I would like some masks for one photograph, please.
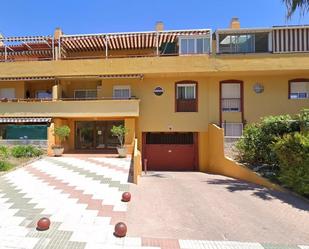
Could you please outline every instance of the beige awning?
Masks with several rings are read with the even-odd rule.
[[[4,124],[5,123],[37,123],[49,123],[51,122],[51,118],[34,118],[28,117],[30,118],[25,118],[21,117],[13,118],[3,117],[5,118],[0,118],[0,123]]]
[[[55,77],[51,76],[35,76],[31,77],[0,77],[0,81],[26,81],[43,80],[55,80]]]
[[[153,31],[149,32],[119,33],[104,34],[82,35],[77,35],[61,36],[61,45],[63,49],[69,52],[97,51],[105,49],[107,45],[109,50],[135,49],[155,48],[158,46],[160,47],[163,43],[176,42],[179,36],[206,35],[210,35],[211,31],[208,29],[202,29],[200,30],[166,31],[157,32]]]

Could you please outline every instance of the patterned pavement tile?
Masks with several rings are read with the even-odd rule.
[[[31,165],[10,173],[0,178],[0,218],[2,217],[0,224],[0,232],[5,229],[6,233],[0,233],[0,248],[85,248],[87,242],[91,241],[103,243],[109,243],[113,241],[105,234],[112,234],[114,228],[110,224],[114,212],[117,218],[122,217],[123,212],[113,210],[114,205],[119,205],[118,209],[126,209],[126,206],[120,202],[122,184],[127,190],[128,184],[121,179],[127,179],[127,175],[120,178],[119,176],[111,177],[111,172],[108,172],[108,178],[103,173],[96,175],[93,171],[84,170],[81,166],[75,167],[69,164],[64,167],[54,163],[49,164],[44,160],[40,160]],[[36,231],[35,227],[38,219],[43,216],[50,217],[52,221],[52,225],[48,231]],[[103,200],[91,198],[93,193],[100,189],[105,190],[105,195],[117,196],[117,198],[109,198],[110,205],[103,205]],[[78,188],[72,182],[69,177],[64,180],[58,175],[64,170],[74,174],[80,176]],[[48,168],[52,169],[60,173],[53,175],[48,175],[49,171],[46,167],[46,163]],[[87,235],[82,242],[80,235]],[[96,167],[102,168],[102,165],[96,165]],[[131,162],[127,162],[127,168]],[[83,191],[89,191],[91,194]]]
[[[268,249],[299,249],[299,247],[295,245],[278,245],[272,244],[262,243],[263,248]]]
[[[0,248],[31,249],[75,249],[94,249],[98,248],[115,249],[251,249],[309,249],[309,246],[286,246],[228,241],[181,240],[133,237],[117,238],[113,235],[114,223],[122,220],[126,214],[127,204],[120,201],[122,193],[129,189],[128,181],[131,164],[131,158],[123,159],[99,157],[65,157],[61,158],[44,158],[25,167],[9,173],[0,177]],[[36,231],[36,221],[43,216],[50,218],[52,222],[49,231]]]
[[[49,158],[45,160],[47,160],[52,162],[64,168],[68,169],[77,173],[91,178],[95,181],[99,181],[102,184],[107,184],[111,187],[114,187],[119,189],[119,191],[128,191],[129,187],[128,183],[120,180],[114,180],[116,177],[114,176],[113,180],[113,175],[118,175],[117,172],[112,172],[108,174],[105,170],[100,176],[99,171],[100,170],[91,170],[91,168],[86,166],[98,166],[94,163],[88,162],[84,160],[79,160],[78,164],[71,163],[69,158],[62,158],[62,160],[58,158],[57,159]],[[80,167],[76,167],[76,165],[85,165],[85,168]],[[125,175],[125,179],[129,178],[128,177],[128,171]],[[106,175],[108,175],[111,177],[106,177]]]

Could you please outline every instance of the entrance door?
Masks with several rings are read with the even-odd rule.
[[[117,137],[113,136],[111,132],[112,127],[114,126],[124,125],[124,121],[77,121],[75,127],[76,127],[75,132],[75,148],[81,150],[97,150],[111,148],[116,148],[119,144]]]
[[[76,122],[75,142],[75,146],[77,150],[78,149],[90,150],[94,149],[94,136],[95,122],[89,121],[83,121],[81,122]]]

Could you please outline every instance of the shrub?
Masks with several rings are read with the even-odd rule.
[[[117,137],[120,143],[120,147],[122,148],[123,147],[124,139],[125,135],[128,133],[128,129],[124,126],[122,125],[118,125],[120,126],[113,126],[111,130],[112,135]]]
[[[304,132],[309,133],[309,109],[304,109],[299,113],[301,114],[297,115],[297,119],[299,120],[300,124],[301,131]]]
[[[0,159],[6,159],[9,157],[10,151],[9,153],[9,148],[7,146],[1,145],[0,148]]]
[[[5,161],[0,161],[0,171],[7,171],[11,169],[12,167],[12,166],[9,162]]]
[[[309,196],[309,135],[296,132],[297,133],[288,134],[281,138],[274,144],[273,148],[279,160],[279,175],[278,179],[282,182],[282,184],[300,194]]]
[[[56,147],[62,147],[62,142],[63,142],[69,137],[70,133],[70,128],[66,125],[62,125],[64,126],[56,127],[54,130],[54,135],[58,137],[60,141],[60,145],[56,145],[52,147],[58,148]]]
[[[276,165],[278,164],[278,159],[272,148],[273,143],[275,143],[277,139],[285,134],[301,130],[300,129],[300,122],[297,120],[292,120],[291,116],[287,115],[282,115],[280,116],[272,116],[263,118],[261,122],[255,124],[247,125],[244,130],[243,135],[236,144],[236,148],[238,152],[238,159],[243,162],[246,162],[250,164],[254,164],[259,163],[259,164]]]
[[[43,154],[42,150],[31,145],[16,145],[18,146],[14,146],[11,150],[11,153],[13,157],[19,158],[24,157],[35,157],[39,156]]]

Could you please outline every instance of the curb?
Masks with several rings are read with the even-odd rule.
[[[43,155],[38,157],[37,157],[30,159],[30,160],[20,164],[7,171],[0,171],[0,176],[6,175],[7,174],[11,172],[26,166],[34,162],[44,158],[47,156]]]

